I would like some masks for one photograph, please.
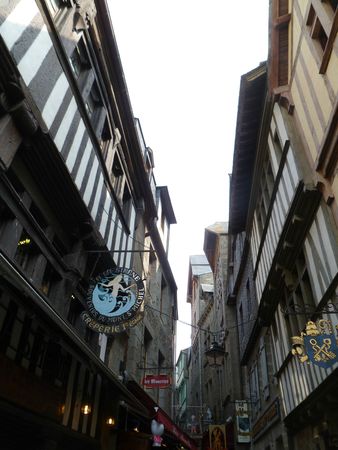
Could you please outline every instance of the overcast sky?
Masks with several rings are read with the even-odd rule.
[[[203,254],[204,229],[215,222],[228,220],[229,173],[231,173],[240,77],[267,59],[268,21],[268,0],[108,0],[112,22],[120,54],[134,114],[140,121],[146,143],[154,152],[156,181],[158,186],[167,185],[178,223],[171,228],[170,252],[169,257],[171,266],[178,288],[179,320],[190,323],[190,305],[186,303],[189,255]],[[178,321],[177,353],[190,345],[191,328]]]

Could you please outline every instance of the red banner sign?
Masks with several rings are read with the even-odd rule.
[[[161,389],[169,387],[171,384],[171,380],[170,376],[166,375],[147,375],[143,378],[142,382],[143,386],[147,389],[161,388]]]

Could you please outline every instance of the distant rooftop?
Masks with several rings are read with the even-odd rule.
[[[228,222],[215,222],[215,223],[207,227],[205,229],[218,234],[224,234],[228,233]]]
[[[212,272],[208,261],[205,255],[192,255],[194,256],[190,256],[190,262],[191,272],[192,276],[197,276],[203,274]]]
[[[205,255],[192,255],[189,259],[189,271],[188,280],[187,301],[189,302],[191,301],[192,287],[192,281],[193,277],[202,275],[207,274],[211,274],[212,272],[211,268]]]
[[[212,284],[206,284],[202,283],[201,286],[202,291],[208,293],[213,293],[214,291],[214,285]]]

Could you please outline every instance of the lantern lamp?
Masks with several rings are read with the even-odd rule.
[[[218,367],[222,365],[223,364],[223,360],[226,355],[226,353],[222,347],[215,341],[213,341],[209,349],[205,351],[205,355],[207,359],[208,363],[210,367]]]

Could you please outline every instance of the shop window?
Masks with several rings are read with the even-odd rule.
[[[36,331],[32,348],[31,353],[29,364],[29,371],[34,373],[39,376],[43,375],[42,374],[43,363],[45,355],[47,348],[47,343],[44,337],[43,329],[39,326]]]
[[[59,275],[55,270],[49,261],[47,261],[40,287],[41,291],[47,296],[49,296],[52,286],[62,278]]]
[[[67,319],[71,325],[73,325],[76,329],[76,326],[81,319],[80,320],[80,315],[84,308],[79,299],[73,294],[72,294],[70,298],[69,307],[67,318]]]
[[[14,324],[17,316],[18,306],[12,301],[10,301],[7,309],[3,312],[5,316],[2,327],[0,333],[0,352],[5,353],[10,343],[12,335]]]
[[[39,249],[33,240],[27,232],[24,229],[17,244],[17,249],[14,258],[18,265],[20,265],[23,270],[29,275],[32,270],[35,262],[39,253],[40,253]]]
[[[59,344],[50,340],[46,345],[46,349],[45,351],[42,369],[42,377],[47,380],[53,381],[58,373],[61,353],[61,348]]]

